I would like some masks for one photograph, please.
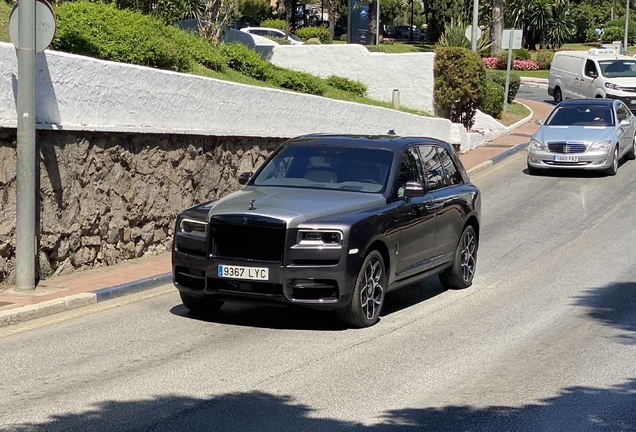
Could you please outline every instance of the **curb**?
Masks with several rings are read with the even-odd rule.
[[[524,143],[516,146],[484,162],[483,162],[468,170],[467,171],[469,175],[477,173],[483,171],[488,168],[521,151],[527,148],[528,144]]]
[[[0,311],[0,328],[3,327],[63,312],[134,293],[155,288],[172,282],[172,273],[165,273],[159,275],[146,278],[110,287],[95,290],[84,293],[15,308],[2,311]]]
[[[543,88],[547,89],[549,80],[544,78],[539,78],[521,77],[521,85],[525,87]]]

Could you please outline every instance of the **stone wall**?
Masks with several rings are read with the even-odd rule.
[[[70,273],[76,270],[113,264],[119,261],[170,250],[175,216],[178,212],[197,203],[222,196],[238,188],[238,173],[252,171],[282,142],[283,138],[268,138],[84,132],[38,131],[38,142],[40,149],[40,220],[41,234],[39,256],[40,277]],[[0,129],[0,283],[10,284],[14,282],[16,203],[16,129]]]

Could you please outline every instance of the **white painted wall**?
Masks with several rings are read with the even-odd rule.
[[[386,134],[391,128],[400,136],[428,136],[465,146],[466,150],[484,142],[482,134],[467,134],[461,126],[444,119],[423,117],[392,110],[274,89],[262,88],[156,69],[101,60],[59,52],[47,51],[36,56],[36,93],[37,113],[36,124],[39,129],[50,129],[145,133],[174,133],[223,136],[288,137],[312,133]],[[0,43],[0,127],[17,127],[16,109],[17,91],[17,54],[12,44]]]

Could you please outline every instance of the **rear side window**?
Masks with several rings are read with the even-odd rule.
[[[422,159],[422,164],[424,172],[425,184],[427,190],[430,191],[445,187],[442,164],[440,158],[434,146],[428,145],[420,145],[419,149]]]
[[[457,185],[463,183],[462,177],[454,163],[450,155],[446,149],[442,148],[437,148],[441,158],[442,169],[445,175],[445,185],[448,186]]]

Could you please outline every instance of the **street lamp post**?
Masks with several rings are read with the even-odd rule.
[[[478,26],[478,16],[479,0],[473,0],[473,9],[472,26],[471,43],[471,47],[472,51],[477,52]]]
[[[629,0],[626,0],[626,11],[625,26],[624,31],[625,31],[624,35],[624,39],[623,50],[625,54],[627,53],[628,39],[629,16]]]

